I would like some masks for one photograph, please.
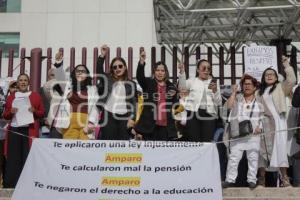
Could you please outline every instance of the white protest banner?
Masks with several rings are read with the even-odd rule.
[[[245,47],[244,52],[244,57],[245,73],[250,75],[260,81],[261,79],[262,74],[265,69],[271,67],[275,69],[277,71],[278,66],[277,65],[277,51],[275,46],[251,46],[249,47]]]
[[[181,142],[123,141],[91,141],[69,140],[35,139],[23,170],[13,195],[12,200],[97,200],[104,199],[133,200],[173,199],[222,200],[222,194],[220,173],[217,149],[215,144],[207,143],[202,144],[198,143]]]

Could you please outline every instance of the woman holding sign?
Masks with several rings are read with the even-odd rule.
[[[287,127],[286,114],[287,112],[286,97],[291,93],[292,89],[296,82],[295,74],[293,68],[289,64],[287,57],[283,56],[282,61],[286,75],[286,79],[281,83],[279,81],[277,72],[272,68],[267,68],[263,73],[261,81],[261,84],[258,96],[264,107],[264,115],[263,126],[265,135],[261,144],[258,185],[265,186],[265,168],[269,167],[271,169],[275,170],[280,169],[281,177],[281,186],[284,187],[290,186],[289,179],[287,175],[287,169],[289,166],[287,154]]]
[[[39,119],[43,118],[44,114],[44,107],[41,98],[39,94],[28,89],[29,83],[29,76],[26,74],[20,74],[17,79],[18,91],[9,95],[6,102],[4,111],[3,116],[6,120],[10,120],[8,128],[8,132],[6,140],[7,144],[6,154],[7,158],[5,173],[3,183],[4,187],[9,188],[14,188],[16,185],[28,155],[30,146],[33,138],[38,137],[39,133]]]

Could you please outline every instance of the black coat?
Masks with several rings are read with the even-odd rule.
[[[292,102],[292,106],[295,107],[299,108],[300,106],[300,86],[298,86],[295,91],[293,95]],[[299,144],[300,146],[300,131],[298,128],[297,131],[295,135],[296,140],[297,144]],[[296,116],[298,117],[297,122],[297,127],[299,127],[300,125],[300,115]]]
[[[298,86],[295,91],[293,95],[292,104],[293,107],[300,107],[300,86]]]
[[[96,74],[97,76],[97,83],[96,85],[98,89],[99,99],[98,103],[98,107],[101,111],[102,110],[104,105],[107,101],[112,92],[113,85],[115,82],[110,73],[105,73],[103,69],[104,59],[103,57],[99,56],[97,62]],[[136,115],[136,111],[137,93],[136,84],[133,80],[128,80],[124,82],[126,97],[126,101],[128,113],[127,113],[130,118],[134,120]]]
[[[156,94],[158,93],[157,88],[157,83],[155,79],[145,77],[144,70],[145,64],[143,65],[139,63],[137,69],[136,75],[138,83],[139,83],[143,90],[143,95],[144,99],[143,110],[139,120],[135,127],[135,130],[142,135],[151,134],[156,126],[155,115],[155,109],[157,109],[157,103],[158,103]],[[167,80],[166,85],[166,92],[167,96],[166,99],[167,121],[167,129],[169,138],[177,138],[177,131],[175,127],[175,123],[174,119],[172,115],[172,108],[178,104],[177,90],[174,84]],[[172,90],[176,91],[176,94],[172,96],[168,95],[171,89]]]

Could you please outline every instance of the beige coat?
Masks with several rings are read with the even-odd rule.
[[[264,133],[266,133],[266,136],[262,138],[261,145],[260,154],[264,161],[262,164],[266,167],[267,167],[267,160],[270,160],[273,149],[274,136],[275,126],[275,122],[273,117],[265,102],[262,97],[257,92],[257,100],[263,105],[264,109],[263,125]],[[286,75],[286,79],[281,83],[277,84],[277,86],[272,93],[273,103],[274,101],[276,111],[281,115],[286,115],[287,113],[287,107],[286,98],[291,92],[296,83],[296,77],[294,71],[292,67],[288,67],[286,68],[285,69]]]

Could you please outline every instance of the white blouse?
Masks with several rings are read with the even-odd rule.
[[[124,82],[120,81],[119,81],[115,83],[114,83],[111,94],[108,99],[104,106],[105,110],[106,110],[112,113],[119,114],[125,114],[127,113],[126,98],[126,94]]]

